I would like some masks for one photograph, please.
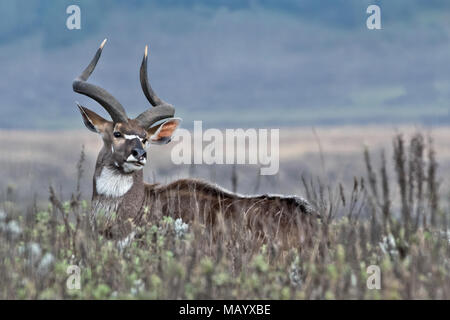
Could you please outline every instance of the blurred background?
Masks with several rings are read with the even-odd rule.
[[[255,0],[251,1],[233,0],[156,1],[130,0],[76,1],[18,0],[0,2],[0,146],[0,187],[20,198],[35,194],[39,198],[46,199],[48,184],[54,184],[67,195],[75,184],[75,169],[82,145],[87,146],[83,194],[90,196],[91,175],[101,140],[84,128],[74,101],[78,101],[106,117],[104,110],[95,102],[72,92],[71,83],[87,64],[104,38],[109,40],[91,80],[110,91],[126,108],[131,117],[150,107],[140,88],[138,72],[145,45],[150,45],[149,72],[151,82],[158,95],[175,106],[185,128],[191,129],[193,120],[203,120],[203,128],[281,128],[281,155],[280,173],[276,176],[258,177],[259,167],[239,167],[237,191],[249,193],[258,192],[301,193],[300,175],[319,176],[332,182],[350,183],[354,176],[363,175],[362,149],[365,144],[375,152],[383,148],[389,151],[392,137],[398,131],[408,135],[420,129],[434,136],[442,176],[450,172],[449,126],[450,122],[450,2],[443,0],[399,0],[393,1],[367,0]],[[170,146],[156,147],[150,152],[151,164],[146,170],[147,180],[168,181],[181,176],[199,176],[231,188],[232,167],[226,166],[174,166],[169,162]],[[367,8],[371,3],[381,6],[382,30],[367,30]],[[81,30],[68,30],[66,8],[73,3],[81,7]]]

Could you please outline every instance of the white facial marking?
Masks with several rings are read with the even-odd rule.
[[[146,162],[146,158],[143,158],[140,160],[136,158],[132,155],[131,155],[125,160],[128,162],[140,162],[141,164],[145,164]]]
[[[124,172],[128,173],[143,169],[144,166],[142,165],[137,165],[132,162],[124,162],[123,164],[123,168]]]
[[[123,135],[125,139],[130,140],[136,139],[136,138],[140,140],[140,141],[144,140],[142,138],[136,135],[129,135],[125,134]]]
[[[130,155],[127,159],[126,161],[129,162],[136,162],[139,160],[137,159],[132,155]]]
[[[133,184],[133,178],[132,176],[120,174],[120,173],[107,167],[104,167],[101,172],[100,176],[96,178],[96,189],[99,194],[111,197],[118,197],[122,196],[127,193]]]

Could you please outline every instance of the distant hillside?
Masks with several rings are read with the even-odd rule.
[[[32,34],[42,33],[46,46],[53,46],[66,45],[71,40],[66,29],[60,27],[65,21],[64,11],[70,5],[75,4],[80,6],[83,10],[83,23],[86,27],[84,31],[77,33],[80,38],[89,36],[104,23],[104,19],[99,19],[113,11],[120,10],[134,11],[183,10],[188,15],[190,11],[201,10],[204,15],[212,15],[219,10],[240,11],[251,11],[257,9],[264,9],[275,13],[286,14],[325,26],[353,29],[360,28],[364,18],[361,14],[368,5],[375,4],[382,6],[384,17],[389,20],[393,19],[406,23],[419,19],[431,11],[441,11],[450,9],[450,2],[443,0],[398,0],[394,1],[380,0],[247,0],[194,0],[190,1],[182,0],[168,0],[164,1],[146,0],[131,0],[126,2],[118,0],[99,0],[95,1],[83,0],[61,0],[57,1],[41,0],[17,0],[0,3],[0,10],[2,18],[0,22],[0,43],[7,43]],[[131,14],[129,23],[133,20]]]
[[[79,101],[102,113],[94,101],[72,93],[71,81],[88,63],[100,42],[107,36],[109,40],[92,80],[114,93],[131,114],[136,114],[149,106],[140,89],[138,78],[138,68],[145,44],[150,44],[150,75],[153,86],[162,97],[175,105],[186,126],[194,119],[205,119],[205,126],[263,126],[329,124],[404,123],[449,124],[450,76],[450,2],[438,0],[424,1],[412,0],[383,1],[339,0],[319,1],[269,0],[245,1],[172,0],[162,2],[134,0],[125,2],[116,0],[96,1],[18,1],[0,2],[0,67],[2,71],[0,82],[0,128],[38,128],[43,129],[80,128],[81,122],[73,101]],[[368,31],[365,25],[367,4],[379,4],[382,9],[382,31]],[[82,29],[69,31],[65,28],[66,8],[70,4],[79,4],[82,12]]]

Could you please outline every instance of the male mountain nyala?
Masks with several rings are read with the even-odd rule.
[[[233,224],[244,226],[245,230],[260,240],[277,237],[283,241],[294,232],[300,240],[308,231],[308,226],[318,215],[306,201],[296,196],[268,195],[270,194],[250,196],[233,193],[213,184],[196,179],[181,179],[165,185],[143,183],[143,168],[147,162],[147,152],[152,145],[167,144],[180,123],[181,119],[174,117],[175,111],[173,106],[158,97],[150,85],[147,73],[148,46],[146,46],[140,70],[140,83],[145,96],[153,107],[146,110],[135,118],[128,117],[123,106],[106,90],[87,81],[96,66],[106,42],[105,38],[88,67],[73,81],[73,90],[97,101],[111,115],[111,120],[105,119],[89,109],[78,104],[85,126],[90,130],[101,135],[103,146],[98,155],[93,180],[92,209],[89,220],[95,224],[101,215],[104,222],[97,230],[106,236],[113,239],[130,241],[136,234],[136,227],[145,226],[154,215],[180,218],[187,223],[195,221],[206,227],[215,239],[216,233]],[[156,147],[152,152],[159,152]]]

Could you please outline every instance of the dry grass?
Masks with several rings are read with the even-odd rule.
[[[6,216],[0,217],[0,298],[12,299],[79,298],[83,299],[138,298],[165,299],[377,299],[450,299],[450,233],[447,227],[449,209],[439,179],[439,167],[436,160],[440,150],[434,149],[427,137],[416,133],[406,139],[400,134],[389,140],[390,148],[381,153],[368,148],[352,159],[365,170],[362,177],[355,177],[351,183],[330,183],[318,178],[304,175],[302,192],[321,213],[323,221],[314,226],[306,239],[298,239],[297,244],[284,251],[275,237],[261,247],[257,245],[240,223],[227,227],[221,242],[211,241],[210,230],[195,222],[190,225],[186,233],[172,217],[161,217],[162,213],[154,212],[152,222],[139,230],[140,238],[121,250],[116,242],[107,240],[90,231],[87,221],[88,203],[80,199],[77,188],[70,200],[64,201],[52,190],[49,207],[36,205],[31,197],[26,201],[27,211],[20,210],[14,201],[4,201],[1,207]],[[81,290],[70,290],[66,287],[67,267],[72,264],[81,266]],[[381,290],[369,290],[366,286],[368,265],[378,265],[381,270]],[[83,167],[78,164],[78,175],[73,175],[72,186],[78,185]],[[236,185],[244,178],[238,171],[234,178]],[[4,196],[9,200],[14,200],[14,190]],[[327,145],[322,139],[321,146],[326,153]]]
[[[280,171],[278,175],[262,177],[258,174],[259,166],[236,166],[239,177],[238,192],[249,193],[261,192],[292,193],[301,193],[300,180],[301,176],[320,176],[322,180],[335,184],[339,182],[351,184],[354,178],[365,174],[365,168],[361,152],[366,144],[375,153],[385,148],[387,158],[391,158],[391,138],[398,130],[391,127],[357,127],[349,126],[316,128],[316,136],[311,128],[280,128]],[[92,183],[90,178],[93,172],[95,159],[101,146],[101,139],[87,130],[54,132],[36,131],[18,131],[0,130],[0,148],[5,151],[0,153],[0,190],[4,190],[9,186],[13,188],[19,200],[28,198],[32,194],[36,194],[39,201],[47,199],[48,184],[53,184],[58,193],[68,198],[75,185],[73,178],[76,173],[75,165],[80,149],[84,144],[86,153],[85,178],[81,182],[81,188],[85,198],[91,194]],[[192,166],[187,165],[175,166],[169,161],[172,144],[167,145],[151,147],[149,163],[146,169],[146,181],[168,182],[178,178],[193,176],[216,182],[230,189],[234,187],[230,177],[233,173],[233,166],[229,165],[207,166],[208,165]],[[440,164],[440,175],[450,174],[450,144],[448,140],[450,128],[441,127],[431,130],[437,152],[437,160]],[[401,126],[400,130],[408,137],[414,134],[418,128]],[[318,138],[322,147],[325,170],[321,167],[321,157],[319,153]],[[443,190],[450,190],[448,183],[444,181]],[[374,164],[379,164],[379,159],[375,158]],[[392,168],[388,168],[390,177]]]

